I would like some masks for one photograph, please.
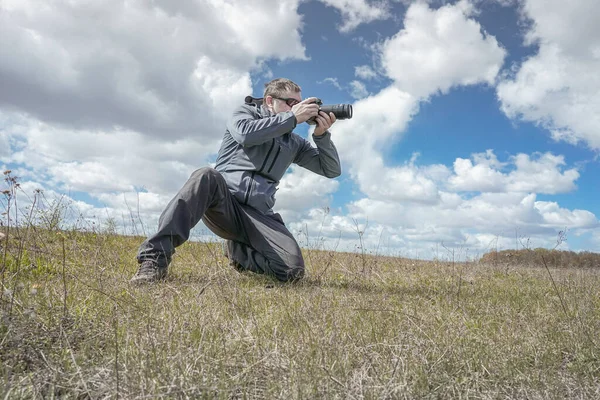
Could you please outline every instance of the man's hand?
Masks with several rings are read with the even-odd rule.
[[[335,115],[331,112],[328,114],[320,110],[319,113],[316,117],[316,121],[317,125],[313,133],[316,136],[321,136],[335,123],[336,119]]]
[[[313,97],[310,97],[293,106],[291,110],[295,116],[298,124],[305,122],[311,118],[317,116],[319,112],[319,106],[315,102],[317,98]]]

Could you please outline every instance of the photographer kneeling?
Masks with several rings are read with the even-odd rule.
[[[250,271],[273,276],[283,282],[303,277],[305,267],[300,248],[279,214],[273,212],[276,188],[289,166],[294,163],[323,176],[334,178],[341,174],[339,157],[328,130],[336,121],[334,113],[321,112],[316,98],[301,99],[301,88],[291,80],[280,78],[266,84],[263,99],[256,99],[248,96],[244,105],[237,109],[229,120],[217,158],[215,169],[206,167],[195,171],[167,206],[160,217],[158,231],[141,244],[137,257],[140,268],[132,278],[131,283],[144,283],[157,281],[166,277],[169,265],[176,248],[189,239],[190,231],[201,219],[212,232],[225,239],[230,264],[240,271]],[[293,131],[296,125],[309,121],[317,124],[313,136],[316,147]]]

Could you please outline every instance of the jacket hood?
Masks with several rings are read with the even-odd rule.
[[[254,104],[258,106],[262,106],[263,104],[264,98],[255,98],[250,95],[249,95],[245,97],[245,103],[248,104]]]
[[[264,116],[270,116],[274,115],[268,108],[264,103],[264,98],[256,98],[250,95],[249,95],[245,97],[245,104],[249,105],[253,105],[257,107],[262,112],[260,113]]]

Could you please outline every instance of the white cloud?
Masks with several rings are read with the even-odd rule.
[[[418,109],[417,99],[393,86],[391,86],[382,90],[378,93],[357,101],[353,105],[354,114],[352,119],[337,122],[332,131],[341,157],[351,165],[351,172],[355,173],[360,168],[366,171],[372,170],[371,166],[382,162],[379,152],[382,146],[387,145],[401,132],[405,129],[406,125]],[[379,171],[372,171],[377,174]]]
[[[388,75],[400,89],[419,97],[426,97],[439,91],[444,93],[454,86],[484,83],[492,85],[502,65],[506,53],[494,37],[483,32],[479,23],[469,17],[473,11],[472,6],[464,0],[454,5],[447,5],[435,10],[420,2],[412,4],[407,11],[404,21],[404,29],[382,44],[382,63]]]
[[[322,81],[318,83],[328,83],[332,85],[337,88],[337,89],[342,90],[342,87],[339,82],[337,78],[329,77],[326,78]]]
[[[500,191],[504,186],[505,178],[500,171],[494,169],[482,164],[473,164],[471,160],[458,158],[454,163],[454,171],[455,175],[451,177],[449,183],[455,190],[470,191],[476,191],[493,192]]]
[[[563,157],[550,154],[519,154],[508,157],[507,161],[500,161],[492,150],[474,155],[467,159],[456,159],[453,170],[443,165],[418,166],[416,153],[408,164],[391,168],[376,169],[371,175],[368,169],[360,169],[356,180],[365,197],[347,205],[350,211],[347,215],[332,214],[323,224],[322,234],[332,246],[341,236],[341,247],[351,251],[358,241],[354,221],[368,222],[368,233],[364,238],[366,245],[373,250],[381,239],[393,247],[411,248],[423,256],[432,257],[432,248],[441,243],[458,248],[469,248],[472,253],[481,254],[490,249],[492,240],[494,246],[514,247],[515,234],[530,239],[532,246],[551,247],[557,231],[567,229],[579,234],[600,228],[600,222],[594,214],[586,210],[561,208],[556,202],[537,201],[537,193],[560,193],[573,190],[579,174],[575,168],[567,168]],[[296,229],[321,224],[319,215],[308,213],[293,225]],[[468,167],[456,167],[465,162]],[[384,231],[384,239],[379,238]]]
[[[498,86],[497,91],[504,112],[511,118],[534,122],[548,129],[555,140],[563,140],[570,143],[582,141],[593,149],[600,149],[600,88],[600,77],[597,72],[600,68],[600,26],[598,22],[597,2],[593,0],[578,0],[570,2],[567,7],[564,2],[557,0],[525,0],[522,6],[523,14],[531,20],[531,26],[526,35],[526,43],[539,45],[538,53],[530,57],[521,64],[514,75],[505,77]]]
[[[11,152],[11,147],[8,134],[4,131],[0,131],[0,160],[4,159],[4,158],[9,156]]]
[[[50,172],[56,180],[66,183],[70,188],[72,185],[74,190],[86,192],[109,191],[125,191],[132,188],[121,180],[118,175],[114,175],[108,166],[97,162],[90,162],[80,163],[74,162],[72,163],[62,163],[54,165],[51,169]]]
[[[276,196],[276,210],[282,214],[285,219],[297,217],[299,212],[307,210],[316,206],[327,207],[330,202],[329,196],[338,190],[339,185],[338,181],[326,178],[295,165],[291,167],[291,171],[286,174],[281,181]]]
[[[305,58],[303,46],[300,41],[301,18],[297,13],[298,0],[265,0],[259,3],[249,3],[241,1],[183,1],[175,3],[165,1],[132,3],[114,0],[99,3],[58,1],[42,6],[33,0],[2,1],[0,16],[0,79],[3,89],[0,93],[0,107],[6,110],[19,110],[44,121],[58,123],[75,128],[87,128],[109,130],[116,126],[158,136],[168,135],[175,138],[193,135],[207,136],[223,126],[225,112],[237,105],[250,90],[249,70],[259,67],[263,59]],[[267,34],[272,40],[262,40]],[[219,113],[214,108],[215,104],[219,105]]]
[[[358,184],[362,192],[373,198],[391,197],[397,200],[407,200],[429,203],[437,202],[439,195],[433,176],[437,174],[449,175],[443,166],[431,166],[429,170],[415,169],[409,166],[390,167],[386,166],[380,150],[398,140],[413,115],[418,111],[419,103],[433,94],[445,91],[454,86],[484,82],[493,83],[506,53],[498,44],[494,37],[482,34],[480,25],[469,17],[472,10],[467,2],[463,1],[453,5],[448,5],[435,10],[422,3],[414,3],[408,9],[404,23],[404,29],[381,46],[381,55],[388,74],[394,81],[392,85],[375,94],[354,103],[354,117],[335,126],[335,141],[352,177]],[[423,66],[420,57],[429,65]]]
[[[360,99],[366,97],[369,93],[364,83],[355,80],[350,82],[350,87],[351,89],[350,93],[352,97],[356,99]]]
[[[339,90],[347,90],[351,96],[355,99],[360,99],[365,97],[369,95],[368,91],[365,84],[359,81],[355,80],[352,81],[347,85],[342,86],[337,78],[328,77],[317,83],[329,83],[335,87]]]
[[[264,65],[265,60],[307,59],[300,35],[303,23],[297,11],[299,0],[266,0],[252,4],[242,1],[185,0],[175,3],[165,0],[132,3],[114,0],[100,3],[91,2],[75,3],[65,0],[43,5],[31,0],[5,0],[0,5],[0,110],[0,162],[20,165],[24,183],[45,181],[48,190],[85,192],[100,200],[121,193],[133,193],[140,188],[149,191],[142,197],[172,195],[183,184],[193,170],[207,163],[217,150],[230,109],[238,106],[251,91],[250,72],[270,74]]]
[[[366,65],[362,65],[360,66],[356,66],[355,69],[355,75],[360,78],[366,80],[373,79],[377,77],[377,74],[370,66]]]
[[[598,221],[593,213],[586,210],[575,210],[571,211],[560,207],[556,202],[550,202],[538,201],[535,203],[535,207],[540,213],[544,220],[543,225],[557,228],[566,227],[570,229],[579,228],[590,228],[598,225]]]
[[[160,193],[171,192],[177,189],[197,166],[207,162],[210,156],[218,146],[219,136],[201,143],[191,138],[171,141],[149,138],[139,133],[119,130],[108,133],[100,131],[62,129],[49,124],[23,119],[13,118],[11,136],[17,144],[12,146],[12,152],[4,156],[0,155],[0,162],[24,164],[29,170],[26,175],[32,179],[43,176],[48,182],[63,190],[85,191],[96,194],[105,191],[126,191],[143,186],[148,190]]]
[[[579,172],[574,168],[561,172],[559,168],[565,164],[564,157],[546,153],[536,160],[532,160],[528,155],[520,154],[515,157],[514,162],[517,170],[509,174],[508,191],[534,191],[540,193],[554,194],[567,192],[576,189],[574,182],[579,178]]]
[[[374,169],[361,168],[357,174],[357,178],[361,191],[371,199],[384,199],[397,202],[410,201],[422,203],[437,203],[439,199],[439,192],[435,179],[440,173],[444,174],[445,167],[441,166],[433,166],[422,168],[417,167],[413,163],[403,166],[390,168],[386,168],[373,162],[370,166]]]
[[[528,43],[538,42],[543,45],[553,43],[573,54],[579,54],[584,55],[596,52],[600,48],[600,44],[597,40],[600,36],[600,27],[597,23],[597,3],[593,0],[575,0],[570,2],[568,7],[564,7],[564,3],[558,0],[526,0],[523,4],[523,11],[527,17],[531,19],[533,24],[526,37]]]
[[[457,169],[456,165],[468,160],[456,159],[454,173],[442,165],[421,167],[412,162],[404,166],[386,170],[384,180],[387,184],[383,187],[374,186],[366,187],[364,192],[369,197],[355,202],[353,206],[369,211],[357,213],[361,218],[373,217],[376,222],[401,223],[413,228],[422,223],[445,227],[473,228],[484,232],[494,226],[506,226],[521,223],[542,223],[544,219],[533,216],[536,193],[552,193],[558,190],[566,191],[574,188],[574,181],[579,175],[573,168],[561,174],[560,167],[564,162],[561,157],[545,154],[535,159],[524,154],[520,154],[510,158],[513,170],[505,172],[490,167],[485,174],[472,173],[476,168],[484,166],[484,163],[478,163],[469,169]],[[480,175],[486,176],[492,175],[496,185],[492,187],[481,184]],[[473,197],[463,191],[483,192]],[[542,175],[548,175],[549,179],[542,179]],[[563,187],[554,181],[562,181]],[[594,215],[586,212],[588,217]]]
[[[339,31],[346,33],[355,29],[358,25],[378,20],[386,19],[390,17],[387,5],[382,1],[371,1],[370,3],[365,0],[319,0],[328,6],[336,8],[342,14],[342,23],[339,27]]]
[[[583,210],[569,210],[552,203],[537,201],[535,194],[484,194],[468,199],[443,193],[441,202],[436,206],[413,203],[404,203],[366,198],[350,203],[350,214],[342,215],[335,209],[328,216],[320,209],[313,209],[302,218],[288,224],[294,233],[303,232],[309,226],[310,244],[314,245],[317,238],[325,249],[356,250],[360,240],[357,230],[363,232],[362,241],[366,251],[413,257],[444,258],[446,251],[454,251],[457,261],[479,256],[492,249],[515,248],[515,234],[519,239],[528,242],[531,247],[553,247],[557,231],[566,229],[574,234],[600,228],[599,220],[590,212]]]
[[[345,216],[337,215],[331,217],[332,226],[323,230],[333,241],[341,232],[348,245],[357,240],[353,221],[369,221],[370,232],[365,239],[374,247],[383,229],[392,244],[399,246],[415,246],[422,254],[431,253],[430,247],[443,241],[454,246],[468,246],[482,253],[489,247],[492,239],[504,245],[514,243],[515,230],[534,239],[538,245],[549,244],[548,238],[553,238],[557,229],[569,228],[578,230],[593,229],[599,225],[596,215],[584,210],[571,210],[537,201],[537,193],[552,194],[569,192],[576,189],[575,183],[579,177],[578,169],[567,167],[563,156],[551,154],[517,154],[500,161],[492,150],[476,154],[467,159],[457,158],[452,168],[442,165],[419,166],[416,162],[417,155],[404,165],[387,166],[381,151],[398,139],[419,107],[420,102],[456,86],[483,83],[494,84],[506,53],[493,37],[482,33],[480,25],[470,17],[471,10],[466,1],[432,10],[422,3],[411,4],[407,13],[405,28],[381,47],[385,70],[394,82],[389,88],[354,103],[355,115],[352,120],[339,122],[334,129],[335,141],[352,178],[366,197],[350,204],[351,213]],[[307,216],[303,223],[317,223],[317,219]],[[424,65],[418,60],[421,54],[429,65]]]
[[[484,83],[494,85],[506,53],[492,36],[486,35],[476,21],[469,17],[473,11],[465,1],[433,10],[423,3],[414,3],[408,9],[403,30],[381,46],[383,65],[387,74],[394,81],[394,85],[355,103],[355,118],[335,126],[336,142],[352,177],[366,198],[352,202],[350,215],[332,217],[331,239],[336,237],[335,229],[344,230],[351,241],[353,220],[369,221],[372,230],[366,238],[373,247],[378,239],[378,234],[383,229],[395,246],[415,246],[422,252],[431,252],[428,248],[442,241],[458,246],[466,245],[484,252],[492,240],[503,245],[513,244],[515,231],[534,239],[537,245],[551,245],[548,238],[553,238],[557,230],[567,227],[579,232],[600,227],[596,215],[584,210],[569,210],[552,203],[537,201],[537,193],[555,194],[572,191],[579,176],[577,169],[565,167],[564,156],[549,154],[518,154],[500,162],[492,150],[472,156],[468,159],[457,158],[452,169],[442,165],[417,166],[415,158],[401,166],[387,166],[380,151],[397,140],[419,107],[419,103],[438,93],[444,93],[454,86]]]
[[[505,193],[503,194],[482,194],[469,199],[465,198],[459,200],[459,204],[446,204],[444,199],[435,207],[414,203],[399,204],[391,201],[364,199],[352,203],[350,216],[362,220],[368,220],[386,227],[397,228],[400,235],[429,233],[430,239],[422,239],[435,243],[441,240],[440,232],[448,236],[453,236],[457,243],[463,238],[470,235],[492,234],[507,237],[513,237],[516,228],[521,235],[551,238],[559,229],[594,229],[600,227],[600,223],[593,213],[583,210],[570,210],[561,208],[555,203],[536,201],[536,194]]]
[[[580,176],[576,168],[572,168],[562,172],[560,167],[565,165],[564,157],[554,155],[550,153],[538,154],[532,157],[526,154],[519,154],[511,158],[509,163],[499,163],[492,151],[488,150],[488,152],[474,155],[474,162],[468,159],[457,158],[454,164],[454,175],[448,180],[448,188],[458,191],[503,192],[532,192],[550,194],[564,193],[576,189],[575,182]],[[509,164],[515,168],[506,174],[502,172],[502,167]]]
[[[312,248],[320,248],[329,250],[350,251],[356,250],[359,243],[359,231],[363,236],[364,244],[367,249],[372,249],[376,246],[373,243],[373,233],[379,226],[375,224],[369,224],[366,220],[359,221],[346,216],[336,214],[326,209],[314,208],[304,215],[303,218],[298,218],[294,221],[287,224],[291,232],[295,234],[299,239],[301,245]]]

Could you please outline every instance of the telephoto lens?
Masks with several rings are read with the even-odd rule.
[[[317,99],[316,104],[320,105],[320,110],[329,114],[330,112],[334,114],[337,119],[351,119],[353,114],[353,109],[351,104],[343,104],[327,105],[323,105],[321,99]]]
[[[333,113],[337,119],[341,120],[346,119],[351,119],[353,114],[353,109],[351,104],[337,104],[335,105],[324,105],[320,107],[320,110],[327,113]]]

